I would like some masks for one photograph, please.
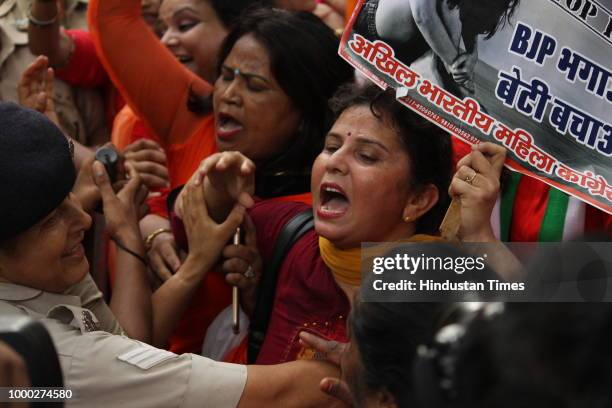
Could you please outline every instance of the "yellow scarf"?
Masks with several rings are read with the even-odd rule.
[[[319,237],[319,245],[321,256],[324,262],[330,269],[337,282],[355,286],[359,286],[361,282],[361,248],[341,249],[335,247],[330,241],[323,237]],[[416,234],[405,241],[408,242],[443,242],[444,240],[436,236],[421,234]]]

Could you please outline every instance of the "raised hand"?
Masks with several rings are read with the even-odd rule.
[[[19,102],[22,106],[39,111],[44,114],[57,125],[59,125],[59,120],[55,111],[54,99],[54,73],[53,69],[49,67],[49,62],[47,56],[39,56],[26,68],[21,77],[18,87]]]
[[[449,193],[452,197],[459,198],[461,203],[461,225],[458,236],[461,240],[467,242],[488,242],[496,240],[493,233],[490,221],[492,211],[499,194],[501,172],[505,161],[506,151],[504,147],[487,142],[472,146],[472,152],[461,159],[457,164],[457,170],[451,182]]]
[[[204,193],[201,187],[189,182],[185,187],[183,191],[183,199],[180,204],[180,211],[183,215],[183,220],[188,241],[189,247],[188,261],[194,259],[207,266],[201,269],[206,271],[211,268],[219,257],[223,248],[234,233],[237,227],[242,223],[245,213],[245,209],[242,205],[236,204],[225,221],[221,223],[217,223],[210,218],[204,197]]]
[[[128,175],[128,181],[119,192],[115,194],[103,164],[97,161],[93,163],[94,180],[100,191],[103,203],[103,210],[106,222],[106,228],[111,237],[118,237],[125,234],[131,237],[136,236],[140,239],[138,224],[140,218],[143,210],[144,201],[149,191],[142,185],[142,181],[134,167],[129,163],[125,164]]]
[[[191,178],[188,184],[199,188],[203,187],[206,192],[206,199],[212,218],[218,221],[222,221],[236,202],[249,209],[255,203],[252,197],[255,187],[254,183],[255,169],[254,163],[239,152],[223,152],[214,154],[203,160],[198,169]],[[175,210],[178,216],[182,218],[181,205],[184,195],[182,191],[175,202]]]

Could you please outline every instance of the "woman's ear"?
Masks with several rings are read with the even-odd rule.
[[[414,222],[431,209],[439,201],[439,192],[436,186],[432,184],[428,184],[420,189],[420,190],[409,197],[403,212],[403,218],[406,223]]]

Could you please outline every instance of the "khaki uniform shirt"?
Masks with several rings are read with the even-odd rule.
[[[30,52],[28,46],[28,23],[27,14],[32,0],[0,0],[0,100],[18,102],[17,86],[24,70],[36,58]],[[109,136],[104,109],[103,98],[97,90],[90,89],[72,88],[62,80],[55,80],[55,106],[63,130],[74,139],[84,144],[89,140],[108,140]],[[66,0],[65,17],[62,22],[65,27],[70,28],[87,29],[87,0]]]
[[[234,407],[238,404],[246,382],[246,366],[222,363],[191,354],[177,355],[128,338],[124,334],[113,314],[104,302],[92,279],[88,276],[84,281],[76,285],[64,294],[55,294],[17,285],[0,283],[0,315],[15,314],[25,314],[43,323],[51,335],[58,353],[63,372],[65,387],[73,391],[74,397],[66,402],[68,407],[157,407],[161,408],[182,407],[217,408]]]

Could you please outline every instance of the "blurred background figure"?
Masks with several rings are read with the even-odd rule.
[[[0,4],[0,100],[18,102],[17,86],[23,72],[29,64],[33,62],[35,57],[29,50],[28,27],[35,25],[42,30],[48,30],[55,26],[61,25],[67,28],[87,29],[87,0],[58,0],[58,12],[52,16],[40,18],[34,18],[30,12],[30,8],[36,6],[31,0],[3,0]],[[103,98],[97,91],[75,88],[70,86],[62,81],[57,80],[55,84],[55,106],[62,129],[75,140],[83,144],[101,144],[109,139],[109,129],[105,120]]]

